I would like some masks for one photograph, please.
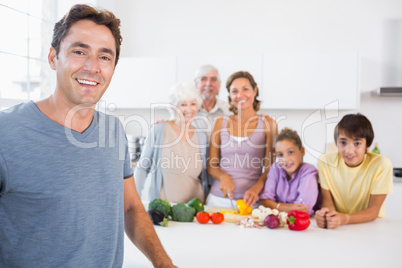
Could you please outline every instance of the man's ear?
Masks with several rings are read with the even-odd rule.
[[[56,70],[56,63],[57,59],[56,50],[54,47],[51,47],[48,55],[48,61],[50,66],[52,70]]]

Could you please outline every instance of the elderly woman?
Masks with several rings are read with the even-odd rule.
[[[231,199],[243,199],[251,207],[259,201],[259,194],[263,190],[269,168],[273,161],[273,144],[274,138],[277,134],[277,125],[275,121],[268,116],[262,116],[257,113],[261,102],[257,99],[259,91],[257,84],[251,74],[247,72],[240,71],[233,74],[228,78],[226,85],[229,95],[230,110],[235,114],[228,116],[224,116],[217,119],[211,137],[208,172],[214,179],[207,202],[207,206],[231,207]]]
[[[206,169],[207,137],[205,133],[197,130],[191,124],[197,114],[198,109],[202,102],[200,92],[196,89],[194,85],[186,84],[178,84],[173,87],[169,97],[171,106],[170,111],[174,116],[174,119],[166,122],[156,124],[151,128],[143,148],[142,153],[134,174],[137,191],[141,195],[146,179],[151,180],[148,195],[149,201],[159,197],[172,203],[187,202],[196,197],[198,197],[203,203],[208,192],[208,185]]]

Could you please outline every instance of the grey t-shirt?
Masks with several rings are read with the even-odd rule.
[[[125,131],[117,118],[97,112],[94,113],[93,121],[84,132],[79,133],[66,128],[47,118],[36,106],[33,102],[28,102],[0,112],[0,267],[121,267],[123,261],[124,227],[123,196],[124,178],[130,177],[133,172],[128,152]]]

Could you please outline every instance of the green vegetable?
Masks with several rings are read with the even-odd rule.
[[[195,214],[196,214],[201,211],[202,213],[204,210],[204,206],[202,202],[199,198],[195,198],[191,200],[186,204],[190,207],[194,208],[195,210]]]
[[[167,227],[168,225],[168,220],[162,212],[158,210],[154,209],[153,210],[149,210],[148,213],[154,225],[160,225],[164,227]]]
[[[159,199],[161,198],[157,198],[155,199],[149,203],[148,208],[148,210],[153,210],[155,209],[161,211],[167,218],[170,214],[171,216],[171,205],[168,201],[164,200]]]
[[[173,221],[186,222],[191,222],[194,220],[195,210],[194,208],[190,207],[189,207],[185,204],[181,202],[173,206],[172,207],[172,219]]]

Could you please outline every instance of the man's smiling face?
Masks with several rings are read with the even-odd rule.
[[[115,66],[116,50],[115,41],[110,29],[103,25],[98,25],[91,21],[87,20],[82,20],[73,24],[66,35],[60,43],[60,50],[57,56],[54,48],[51,48],[49,55],[49,61],[52,69],[56,70],[57,76],[57,85],[56,90],[59,90],[66,102],[73,107],[81,104],[91,106],[95,105],[103,95],[110,83],[114,72]]]

